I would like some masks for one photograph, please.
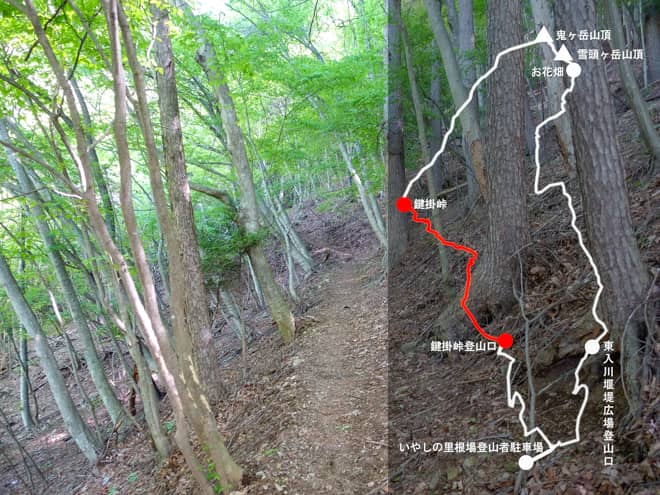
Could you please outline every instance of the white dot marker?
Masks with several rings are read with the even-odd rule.
[[[581,66],[574,62],[570,62],[566,68],[566,73],[569,77],[574,78],[578,77],[581,73]]]
[[[527,471],[531,470],[534,464],[534,461],[532,457],[528,455],[524,455],[519,458],[519,463],[518,461],[519,467],[523,470]]]
[[[600,345],[598,341],[594,339],[589,339],[585,344],[585,352],[590,355],[594,355],[598,353],[600,349]]]

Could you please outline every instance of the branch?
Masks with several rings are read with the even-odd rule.
[[[226,205],[235,210],[235,206],[230,196],[227,192],[220,190],[214,189],[210,187],[200,184],[192,182],[189,182],[190,188],[193,190],[219,200]]]

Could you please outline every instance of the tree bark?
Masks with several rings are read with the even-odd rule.
[[[80,90],[75,78],[71,78],[70,82],[81,110],[83,121],[87,130],[85,133],[89,149],[91,161],[93,168],[94,178],[100,193],[105,221],[111,235],[115,240],[116,236],[116,229],[115,214],[111,196],[107,184],[94,143],[93,137],[90,133],[92,123],[87,104],[83,94]]]
[[[174,314],[173,324],[175,337],[186,332],[191,336],[183,340],[192,342],[192,356],[211,403],[218,403],[220,399],[221,382],[208,306],[209,300],[202,273],[193,207],[191,201],[184,151],[174,60],[168,27],[169,19],[167,12],[153,7],[157,22],[155,48],[158,69],[156,73],[163,148],[163,156],[171,206],[171,233],[178,238],[174,246],[169,246],[168,253],[170,268],[170,290],[178,296],[169,300]],[[181,339],[177,338],[177,348],[181,343]],[[176,349],[185,353],[187,349]]]
[[[649,282],[647,271],[642,261],[633,229],[625,178],[625,169],[617,144],[614,113],[603,61],[585,61],[580,63],[582,71],[568,100],[568,107],[573,124],[577,167],[589,248],[600,273],[605,290],[599,309],[609,322],[612,339],[620,340],[627,324],[629,325],[622,351],[625,364],[625,382],[631,401],[631,412],[635,417],[639,413],[641,393],[639,379],[641,364],[640,342],[644,342],[646,330],[642,320],[634,311],[644,298]],[[577,3],[563,0],[556,3],[558,19],[567,31],[579,29],[596,30],[596,12],[593,0]],[[581,41],[579,48],[598,48],[598,42]],[[570,42],[568,48],[576,48]]]
[[[455,46],[459,46],[459,22],[458,13],[456,7],[456,0],[444,0],[446,8],[448,25],[449,25],[449,33],[451,37],[452,44]],[[439,5],[439,9],[441,9],[440,0],[437,0]]]
[[[476,73],[473,61],[470,58],[470,54],[475,48],[474,20],[473,9],[473,0],[459,0],[458,27],[458,42],[460,63],[463,76],[463,84],[467,87],[471,87],[476,78]]]
[[[442,95],[442,63],[437,53],[438,51],[436,42],[432,40],[432,48],[431,77],[429,94],[432,106],[430,122],[431,132],[429,143],[431,156],[434,156],[440,148],[445,131],[442,116],[442,110],[443,106],[441,101]],[[435,189],[438,191],[442,190],[445,179],[443,160],[442,154],[436,160],[435,166],[430,169]],[[473,190],[477,192],[478,186],[474,178],[474,174],[468,174],[468,176],[473,178]],[[465,157],[469,159],[470,154],[466,152]]]
[[[385,121],[387,126],[386,141],[387,150],[385,167],[386,171],[387,225],[387,263],[390,270],[407,250],[410,236],[410,220],[396,208],[396,201],[404,192],[406,185],[403,124],[401,57],[401,33],[399,28],[401,0],[387,0],[387,19],[385,62],[388,76],[387,81],[387,95],[385,105]]]
[[[488,242],[475,290],[476,299],[487,305],[492,314],[498,314],[500,309],[506,309],[516,303],[512,291],[513,255],[529,241],[526,203],[524,113],[523,105],[525,93],[522,51],[518,50],[506,56],[500,63],[500,67],[488,78],[488,135],[487,139],[488,157]],[[496,3],[489,1],[487,13],[488,22],[487,31],[490,66],[501,50],[522,42],[522,18],[521,3],[517,0],[501,0]]]
[[[30,392],[29,367],[27,337],[23,333],[24,330],[22,328],[19,337],[19,357],[21,368],[20,387],[21,416],[23,425],[26,430],[30,430],[36,425],[32,415],[30,405]]]
[[[25,334],[25,329],[21,326],[19,326],[18,338],[19,342],[17,352],[17,357],[21,370],[19,387],[20,393],[21,413],[21,417],[24,428],[29,431],[35,427],[35,422],[31,412],[30,403],[30,394],[31,386],[29,376],[29,369],[28,346],[27,337]],[[21,258],[19,261],[19,274],[23,274],[25,266],[25,261]],[[23,214],[21,214],[21,221],[23,218]],[[13,335],[11,335],[12,340],[13,342]]]

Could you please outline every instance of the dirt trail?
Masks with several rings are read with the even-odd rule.
[[[294,421],[279,434],[279,460],[283,462],[288,481],[281,491],[292,494],[381,494],[379,487],[385,484],[387,465],[387,420],[386,287],[379,277],[377,260],[372,262],[350,261],[336,265],[333,270],[322,275],[315,289],[317,303],[304,315],[312,322],[298,341],[298,348],[292,357],[293,374],[286,379],[290,382],[297,382]]]

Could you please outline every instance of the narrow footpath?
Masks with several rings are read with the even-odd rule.
[[[280,380],[281,386],[290,397],[287,425],[277,435],[276,447],[259,463],[268,469],[256,476],[264,478],[250,487],[248,493],[263,493],[274,488],[270,493],[307,494],[381,494],[387,478],[387,323],[386,286],[383,282],[378,259],[365,260],[338,261],[328,272],[319,274],[313,290],[313,304],[304,315],[307,324],[295,344],[296,348],[290,358],[292,371]]]

